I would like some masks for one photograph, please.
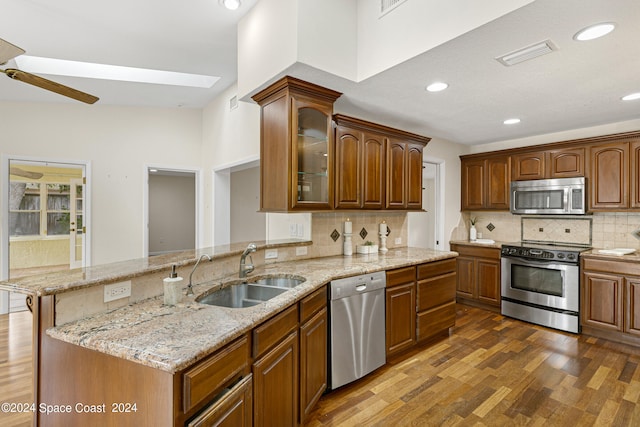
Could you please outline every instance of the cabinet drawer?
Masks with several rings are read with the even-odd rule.
[[[629,275],[640,276],[640,265],[636,262],[621,262],[613,261],[610,259],[602,259],[584,258],[582,266],[583,271],[597,271],[610,273],[624,275]]]
[[[455,326],[455,320],[456,314],[454,301],[445,305],[429,310],[417,314],[417,340],[421,341],[436,335],[446,330],[451,327]]]
[[[386,288],[392,287],[398,285],[414,282],[415,280],[416,269],[414,265],[410,267],[408,267],[391,270],[386,272]]]
[[[327,306],[327,286],[323,286],[322,288],[316,291],[310,295],[301,300],[299,304],[300,314],[300,323],[303,323],[317,312],[323,308]]]
[[[212,396],[218,393],[231,382],[248,370],[249,348],[247,335],[243,337],[227,346],[193,368],[186,371],[183,375],[183,407],[185,414],[208,397]]]
[[[198,427],[226,425],[239,427],[252,425],[252,375],[250,374],[232,387],[227,393],[186,424],[187,427]]]
[[[419,281],[417,285],[417,307],[418,311],[426,310],[447,303],[455,301],[456,293],[456,272],[452,272],[447,274],[429,279]]]
[[[298,325],[298,304],[294,305],[267,321],[253,330],[253,357],[257,358],[274,346],[291,332],[297,329]]]
[[[461,255],[475,257],[479,257],[500,260],[500,248],[481,247],[477,246],[468,245],[452,244],[450,249],[457,252]]]
[[[417,266],[417,279],[420,280],[425,279],[436,276],[455,271],[456,269],[456,259],[454,258],[422,264]]]

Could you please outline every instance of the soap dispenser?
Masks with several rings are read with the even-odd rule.
[[[170,276],[163,280],[164,286],[164,304],[169,306],[173,306],[179,303],[181,299],[182,291],[182,284],[183,278],[178,276],[176,270],[176,266],[177,265],[173,264],[171,270]]]

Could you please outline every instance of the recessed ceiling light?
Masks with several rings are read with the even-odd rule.
[[[605,23],[601,23],[592,25],[584,28],[575,34],[573,38],[578,41],[586,41],[595,39],[603,36],[609,33],[614,30],[616,24],[609,22]]]
[[[624,101],[628,101],[640,99],[640,92],[636,92],[625,96],[621,98]]]
[[[512,118],[510,119],[504,120],[503,124],[508,125],[520,123],[521,120],[518,118]]]
[[[227,9],[231,10],[235,10],[239,8],[241,2],[239,1],[241,0],[221,0],[221,2]]]
[[[430,92],[438,92],[444,90],[450,86],[446,83],[442,82],[434,82],[426,87],[426,90]]]
[[[159,84],[191,87],[210,88],[218,81],[220,77],[157,70],[128,67],[48,58],[22,55],[14,59],[21,70],[32,73],[89,78],[97,79]]]

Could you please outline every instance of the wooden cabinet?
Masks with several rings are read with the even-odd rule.
[[[640,208],[640,140],[633,140],[630,144],[630,166],[631,170],[630,187],[630,199],[631,208]]]
[[[510,157],[505,155],[503,156],[494,156],[486,158],[469,158],[461,157],[462,179],[461,185],[462,195],[461,205],[463,210],[509,210],[510,180]]]
[[[416,344],[416,267],[406,267],[387,271],[386,276],[386,351],[388,357],[411,348]]]
[[[417,266],[401,268],[387,271],[386,308],[386,334],[387,356],[390,357],[408,350],[421,343],[446,332],[455,325],[456,267],[456,260],[453,258],[421,264]]]
[[[341,93],[290,77],[285,77],[252,97],[261,107],[261,141],[260,158],[261,180],[261,210],[266,211],[315,210],[326,210],[333,208],[333,135],[332,120],[333,104]]]
[[[541,151],[536,151],[520,153],[516,153],[511,156],[512,174],[512,180],[530,180],[550,178],[560,178],[579,177],[584,176],[585,152],[584,146],[574,148],[566,148]]]
[[[416,337],[418,344],[447,330],[455,325],[456,311],[455,307],[456,295],[456,261],[454,258],[424,264],[417,266],[417,301]]]
[[[298,374],[299,370],[298,353],[298,306],[294,305],[272,318],[253,330],[253,356],[255,361],[253,365],[254,389],[253,402],[254,426],[295,426],[298,422]]]
[[[336,188],[335,207],[339,209],[382,209],[384,205],[386,174],[386,137],[354,126],[353,119],[336,115],[334,119],[337,124],[335,134],[336,148],[335,152],[336,160]]]
[[[326,389],[328,376],[328,323],[327,300],[327,287],[325,286],[304,299],[299,303],[300,315],[300,389],[299,406],[300,422],[302,425]]]
[[[333,115],[336,124],[335,137],[335,157],[336,161],[335,190],[335,208],[340,209],[389,209],[422,210],[422,166],[423,150],[430,139],[406,132],[358,119],[341,115]]]
[[[616,142],[614,143],[594,146],[590,148],[590,170],[589,174],[590,182],[590,201],[589,199],[590,210],[611,210],[629,208],[629,142]]]
[[[452,243],[451,250],[458,252],[457,265],[456,292],[458,301],[494,310],[499,309],[501,302],[500,279],[501,281],[500,248],[494,248]]]
[[[582,265],[581,292],[581,321],[583,333],[604,337],[608,339],[636,345],[640,345],[640,265],[635,261],[618,261],[609,257],[583,257],[581,261]]]
[[[234,385],[217,401],[200,413],[194,418],[186,423],[186,427],[206,427],[210,426],[231,427],[250,427],[253,425],[252,408],[252,375],[250,375],[240,380]]]

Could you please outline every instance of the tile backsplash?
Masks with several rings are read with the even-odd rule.
[[[634,232],[640,229],[640,213],[628,212],[595,213],[591,215],[566,217],[527,216],[513,215],[507,212],[494,212],[479,211],[462,213],[460,222],[451,235],[451,240],[465,240],[469,238],[469,218],[473,217],[477,218],[476,228],[482,237],[502,242],[513,242],[523,240],[529,240],[545,242],[556,242],[566,244],[578,244],[589,245],[595,248],[629,248],[640,249],[640,240],[634,236]],[[487,227],[490,223],[495,227],[491,232]]]

